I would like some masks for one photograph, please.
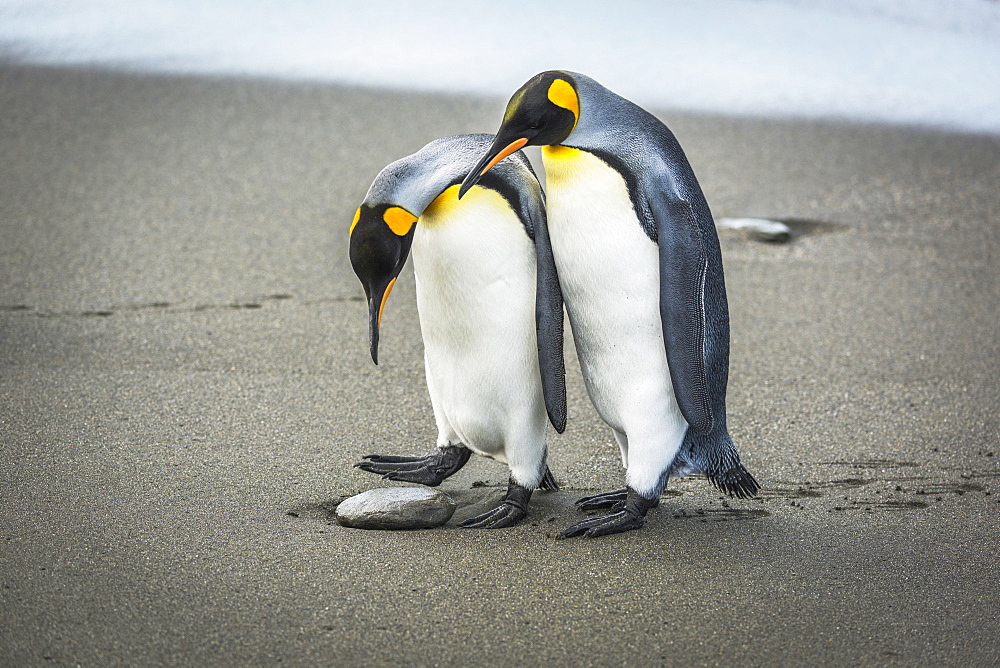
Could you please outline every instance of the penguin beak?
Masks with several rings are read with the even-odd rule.
[[[382,314],[387,300],[397,278],[392,278],[383,291],[373,290],[368,301],[369,306],[370,324],[369,332],[370,336],[370,352],[374,363],[378,365],[378,352],[379,336]]]
[[[492,168],[502,160],[525,146],[529,140],[523,137],[510,141],[503,139],[498,134],[489,150],[470,172],[464,180],[457,195],[459,199],[472,187]]]

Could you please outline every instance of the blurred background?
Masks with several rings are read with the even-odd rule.
[[[507,96],[530,76],[547,68],[585,72],[621,94],[647,106],[732,114],[845,119],[922,125],[1000,134],[1000,3],[995,0],[728,0],[676,1],[510,0],[495,3],[447,0],[348,2],[312,0],[233,0],[209,2],[198,0],[0,0],[0,58],[28,63],[93,65],[136,70],[317,80],[385,87]]]

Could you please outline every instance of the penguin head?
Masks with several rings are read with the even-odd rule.
[[[406,261],[412,242],[417,217],[405,208],[392,204],[373,204],[363,203],[357,211],[350,229],[350,257],[353,269],[364,287],[369,309],[370,352],[374,363],[378,363],[379,331],[383,309],[396,280]]]
[[[568,138],[577,125],[580,115],[580,98],[575,81],[569,73],[552,70],[536,75],[515,92],[508,103],[501,126],[490,148],[464,180],[459,193],[459,198],[475,184],[494,166],[506,157],[527,145],[549,145],[560,144]]]

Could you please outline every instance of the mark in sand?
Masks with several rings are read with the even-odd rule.
[[[167,313],[192,313],[213,310],[251,310],[262,309],[269,302],[286,301],[295,300],[294,295],[279,293],[246,300],[239,300],[221,303],[196,304],[192,305],[181,302],[154,301],[156,302],[113,306],[104,308],[75,311],[57,311],[38,308],[25,304],[0,305],[0,312],[19,313],[41,317],[109,317],[121,313],[152,311],[158,310]],[[298,302],[303,305],[313,305],[329,303],[356,302],[364,302],[364,297],[356,295],[302,300]]]

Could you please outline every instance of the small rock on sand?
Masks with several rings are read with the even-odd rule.
[[[423,529],[437,527],[448,521],[455,511],[456,503],[445,493],[427,488],[381,488],[371,490],[346,499],[337,506],[335,516],[340,525],[351,528],[393,530],[408,529]]]
[[[755,218],[721,218],[716,221],[716,226],[720,229],[744,230],[754,239],[761,241],[776,243],[785,243],[791,239],[791,229],[783,222],[774,220]]]

